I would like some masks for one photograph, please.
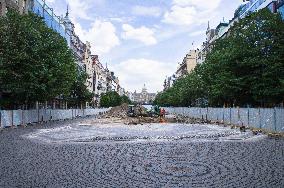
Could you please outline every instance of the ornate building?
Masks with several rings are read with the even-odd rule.
[[[144,104],[151,104],[154,100],[156,96],[156,93],[148,93],[145,84],[144,85],[143,89],[142,87],[142,91],[141,93],[137,93],[136,90],[133,94],[133,100],[135,103]]]
[[[5,15],[8,9],[12,9],[16,10],[21,14],[23,13],[27,13],[31,6],[31,2],[33,1],[29,0],[0,0],[0,16],[1,16]]]
[[[177,70],[176,73],[177,78],[179,78],[183,77],[192,72],[196,66],[197,62],[197,57],[196,59],[197,54],[197,50],[190,50],[190,51],[184,58],[182,63],[180,64],[179,65]]]
[[[115,91],[122,95],[126,94],[125,89],[119,84],[119,80],[117,76],[106,67],[105,67],[100,63],[98,55],[92,55],[91,49],[91,45],[88,41],[84,42],[79,37],[75,32],[75,26],[72,22],[69,16],[69,11],[67,6],[66,15],[61,17],[57,16],[54,12],[54,9],[47,5],[48,0],[0,0],[0,16],[5,16],[9,9],[13,9],[17,11],[21,14],[32,12],[43,18],[47,26],[52,29],[59,34],[65,39],[75,58],[75,61],[79,70],[87,73],[88,76],[86,82],[87,89],[94,94],[93,103],[95,107],[99,105],[101,95],[109,91]]]

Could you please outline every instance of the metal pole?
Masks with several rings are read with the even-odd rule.
[[[261,112],[260,107],[258,111],[259,123],[259,128],[262,129],[261,118]]]
[[[225,116],[225,107],[223,107],[223,122],[224,124]]]
[[[231,111],[231,106],[230,108],[230,124],[232,124],[232,120]]]
[[[38,124],[40,121],[39,112],[39,108],[37,109],[38,117]]]
[[[11,110],[11,117],[12,123],[11,121],[13,127],[13,110]]]
[[[21,110],[21,116],[22,114],[21,119],[21,125],[24,125],[24,110]]]
[[[208,121],[208,112],[209,110],[207,105],[206,116],[206,124]]]
[[[238,123],[240,123],[241,122],[240,117],[240,111],[239,107],[237,107],[237,111],[238,119]]]
[[[248,113],[247,111],[248,117],[248,127],[250,125],[249,120],[250,122],[250,111],[249,110],[250,108],[248,106]]]
[[[183,115],[183,125],[185,121],[184,108],[184,107],[182,107]]]
[[[274,106],[274,113],[273,111],[274,121],[274,131],[276,132],[277,131],[277,127],[276,116],[276,108]]]

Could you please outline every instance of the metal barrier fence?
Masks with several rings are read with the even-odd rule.
[[[59,109],[58,110],[54,109],[49,109],[27,110],[4,110],[0,111],[0,128],[15,126],[24,125],[31,123],[46,122],[54,120],[60,120],[73,119],[79,117],[84,117],[92,115],[98,115],[98,114],[107,112],[110,108],[103,108],[101,109],[69,109],[65,110]]]
[[[227,124],[240,125],[244,125],[253,128],[262,129],[267,131],[280,132],[284,132],[284,108],[195,108],[179,107],[177,108],[165,108],[165,110],[171,114],[177,115],[181,115],[186,117],[204,119],[211,120],[209,121],[223,122]]]
[[[31,11],[40,16],[43,17],[45,22],[48,27],[52,29],[58,33],[63,37],[67,39],[67,36],[65,31],[65,27],[61,20],[59,16],[55,15],[53,8],[50,8],[46,3],[44,0],[34,0],[31,9]]]

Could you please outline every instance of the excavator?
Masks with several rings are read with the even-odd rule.
[[[128,111],[127,113],[128,117],[140,117],[138,116],[147,117],[158,117],[160,113],[160,107],[158,106],[154,106],[150,109],[152,110],[145,110],[145,108],[141,105],[128,105]]]

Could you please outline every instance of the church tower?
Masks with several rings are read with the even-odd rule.
[[[147,93],[147,89],[145,83],[142,89],[142,94],[146,94]]]
[[[208,20],[208,25],[206,33],[207,38],[207,42],[210,42],[213,37],[214,37],[215,33],[215,29],[210,29],[210,23]]]
[[[208,26],[206,32],[207,39],[209,42],[210,38],[210,22],[208,20]]]
[[[63,23],[65,27],[65,30],[66,34],[70,35],[68,36],[72,36],[72,35],[74,31],[74,25],[71,21],[69,17],[69,8],[67,5],[67,9],[65,17],[63,19]]]

